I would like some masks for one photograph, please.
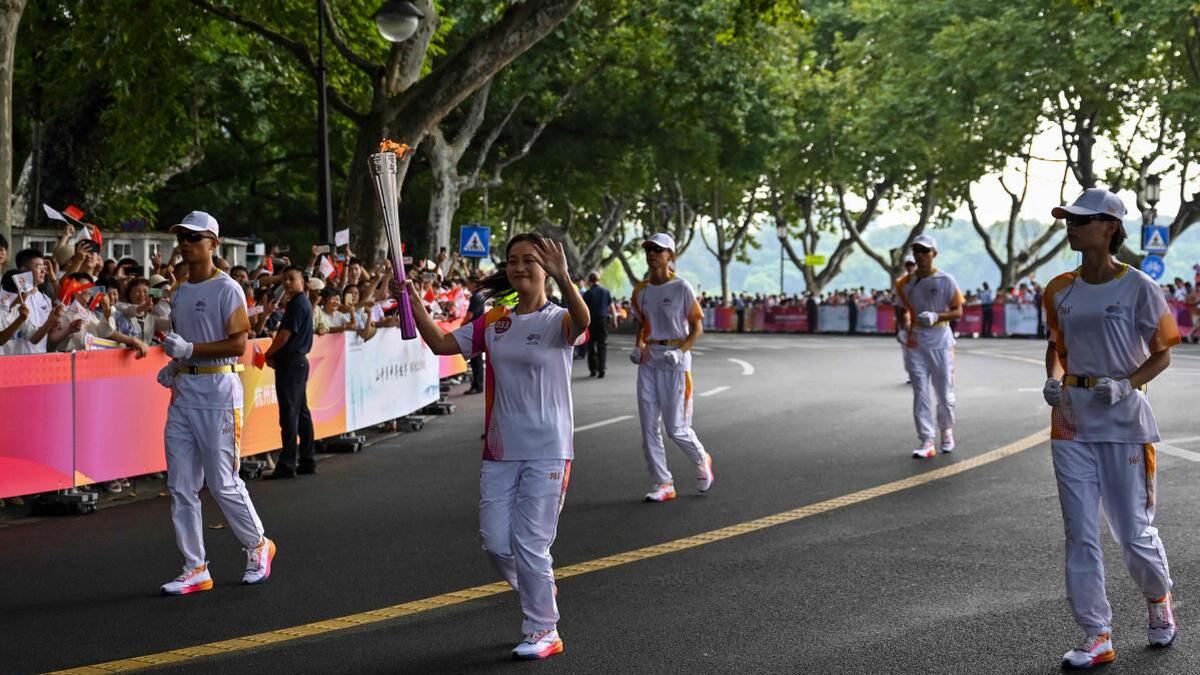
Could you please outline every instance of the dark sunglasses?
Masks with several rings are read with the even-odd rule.
[[[177,243],[183,243],[185,242],[194,244],[199,242],[204,239],[209,238],[206,234],[197,232],[180,232],[176,234]]]
[[[928,253],[932,251],[932,249],[919,245],[913,245],[911,248],[912,252],[918,254],[923,254]]]
[[[643,247],[647,253],[655,254],[660,253],[668,250],[668,249],[655,245],[648,245]]]
[[[1064,219],[1064,220],[1068,226],[1078,227],[1087,226],[1093,221],[1108,221],[1113,219],[1096,215],[1082,215],[1068,214]]]

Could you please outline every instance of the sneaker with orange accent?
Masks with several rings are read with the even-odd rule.
[[[705,492],[709,490],[714,480],[714,475],[712,467],[712,457],[706,451],[704,461],[697,466],[697,487],[700,492]]]
[[[207,591],[213,589],[213,581],[207,567],[207,562],[192,568],[184,567],[181,575],[161,587],[162,595],[183,595],[203,591]]]
[[[932,441],[926,441],[923,445],[912,452],[912,457],[915,459],[926,459],[935,457],[937,454],[937,450]]]
[[[1063,655],[1062,660],[1063,668],[1076,669],[1088,669],[1101,664],[1113,662],[1115,658],[1115,652],[1112,646],[1110,633],[1102,633],[1089,635],[1081,645]]]
[[[676,499],[676,493],[672,482],[653,486],[652,490],[645,495],[645,501],[658,502],[663,502]]]
[[[563,643],[556,630],[542,630],[526,636],[524,640],[513,649],[513,658],[521,660],[539,660],[563,652],[564,648]]]
[[[1166,647],[1172,645],[1177,633],[1177,627],[1173,615],[1173,599],[1169,592],[1167,595],[1156,601],[1148,601],[1148,636],[1149,644],[1153,647]]]
[[[942,436],[940,450],[943,453],[953,453],[956,447],[953,431],[950,428],[943,431]]]
[[[252,549],[244,549],[247,554],[247,563],[242,582],[244,584],[256,584],[267,580],[271,573],[272,563],[276,553],[276,546],[274,542],[264,536],[258,546]]]

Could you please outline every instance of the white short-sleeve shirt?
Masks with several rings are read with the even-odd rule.
[[[903,304],[909,313],[910,328],[907,346],[925,349],[945,349],[955,346],[955,339],[948,323],[929,327],[921,326],[917,318],[923,312],[932,311],[940,313],[949,310],[956,300],[959,305],[963,302],[962,294],[953,276],[943,271],[934,269],[932,274],[922,277],[914,273],[906,275],[896,282],[897,292]]]
[[[554,459],[573,459],[573,410],[571,380],[573,346],[569,339],[569,311],[550,302],[537,311],[529,314],[518,314],[506,308],[496,308],[455,330],[453,334],[464,357],[470,358],[482,352],[487,352],[487,362],[484,460],[505,461]]]
[[[1067,374],[1095,378],[1127,378],[1152,355],[1179,343],[1180,337],[1174,317],[1156,282],[1142,272],[1126,265],[1115,278],[1102,284],[1088,284],[1079,275],[1079,270],[1062,274],[1049,283],[1044,298],[1049,337]],[[1085,442],[1146,443],[1159,441],[1159,430],[1146,394],[1136,390],[1113,406],[1105,405],[1090,388],[1064,387],[1062,403],[1052,411],[1052,438]]]
[[[687,281],[677,276],[662,284],[638,283],[632,295],[631,310],[641,324],[641,333],[644,340],[651,341],[664,340],[681,341],[687,338],[690,333],[689,315],[699,307],[694,291]],[[645,365],[656,368],[680,371],[691,371],[691,352],[683,352],[679,362],[673,365],[665,360],[666,351],[678,349],[676,345],[661,345],[649,344],[650,360]]]
[[[197,283],[187,282],[181,285],[172,298],[172,327],[183,339],[194,344],[217,342],[227,339],[231,334],[248,330],[249,324],[244,293],[240,284],[223,272],[219,271],[205,281]],[[226,410],[243,407],[243,391],[240,377],[235,373],[192,375],[183,373],[176,378],[172,404],[184,408]],[[218,359],[188,359],[182,363],[188,366],[234,365],[239,361],[236,357]]]

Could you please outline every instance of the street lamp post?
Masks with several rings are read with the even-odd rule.
[[[787,227],[782,224],[777,224],[777,236],[779,240],[780,248],[780,291],[779,293],[781,301],[784,295],[784,244],[787,234]]]
[[[328,111],[325,61],[324,56],[324,0],[317,0],[318,54],[316,75],[318,94],[318,206],[319,210],[318,223],[318,242],[332,242],[334,238],[329,157],[328,126]]]
[[[318,241],[334,242],[334,231],[331,190],[328,131],[328,110],[324,40],[324,14],[326,9],[324,0],[317,0],[316,7],[317,14],[318,44],[316,75],[318,94],[318,206],[319,210],[318,225]],[[406,0],[391,0],[386,2],[371,15],[381,36],[390,43],[402,42],[414,35],[424,14],[414,5]]]
[[[1150,207],[1143,212],[1143,224],[1147,226],[1154,224],[1156,217],[1156,205],[1160,198],[1161,178],[1156,175],[1150,175],[1146,177],[1143,192],[1143,199]]]

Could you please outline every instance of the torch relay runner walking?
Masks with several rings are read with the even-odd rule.
[[[690,285],[674,274],[675,242],[669,234],[657,233],[643,243],[648,269],[648,277],[634,288],[631,299],[631,308],[640,325],[631,359],[638,367],[637,395],[645,458],[653,482],[651,490],[645,496],[646,501],[663,502],[677,498],[673,478],[667,467],[665,449],[659,426],[661,420],[673,442],[681,449],[696,468],[698,490],[703,493],[710,489],[714,478],[711,458],[692,428],[693,392],[691,373],[691,350],[702,333],[703,312]]]
[[[173,228],[181,255],[188,266],[188,282],[181,284],[172,299],[172,332],[167,335],[163,348],[174,360],[158,372],[158,383],[173,390],[165,430],[165,450],[176,542],[186,561],[182,575],[162,586],[163,594],[178,595],[209,590],[214,586],[205,552],[199,490],[206,485],[248,556],[242,583],[253,585],[268,579],[277,546],[263,534],[263,527],[239,473],[243,399],[238,360],[245,351],[249,327],[245,298],[240,284],[213,266],[212,258],[218,246],[219,225],[210,214],[194,210]]]
[[[933,263],[938,253],[936,239],[924,233],[914,239],[911,248],[916,264],[915,270],[896,281],[897,295],[905,311],[898,314],[899,329],[896,337],[904,347],[904,362],[914,394],[913,414],[920,445],[912,453],[913,458],[926,459],[936,456],[934,441],[938,427],[941,431],[941,452],[948,453],[955,449],[953,430],[955,420],[954,369],[955,338],[948,322],[962,318],[964,298],[954,278],[949,274],[934,267]],[[935,428],[929,391],[931,384],[937,396],[937,424]]]
[[[557,629],[559,615],[550,548],[555,538],[574,456],[571,375],[573,348],[585,335],[590,318],[587,306],[570,277],[562,244],[535,234],[518,234],[507,243],[506,260],[496,272],[478,283],[484,297],[495,298],[517,291],[516,308],[497,307],[449,334],[442,331],[427,313],[412,282],[407,283],[418,331],[435,354],[471,357],[487,352],[485,431],[480,486],[480,534],[492,563],[520,597],[525,638],[512,652],[515,659],[541,659],[564,651]],[[549,302],[546,290],[547,277],[554,279],[567,308]]]
[[[1114,539],[1122,549],[1125,565],[1147,602],[1149,643],[1152,648],[1170,646],[1177,632],[1172,605],[1172,581],[1163,544],[1153,523],[1157,507],[1155,447],[1159,433],[1145,386],[1170,365],[1170,348],[1180,342],[1178,327],[1157,283],[1144,273],[1114,259],[1126,237],[1122,222],[1126,207],[1116,195],[1100,187],[1086,190],[1072,205],[1053,208],[1053,217],[1066,220],[1070,249],[1083,253],[1081,267],[1052,279],[1043,298],[1049,332],[1044,399],[1052,407],[1051,448],[1066,538],[1066,592],[1074,618],[1086,636],[1081,644],[1063,655],[1063,666],[1082,669],[1113,661],[1112,612],[1106,594],[1099,529],[1101,505]]]

